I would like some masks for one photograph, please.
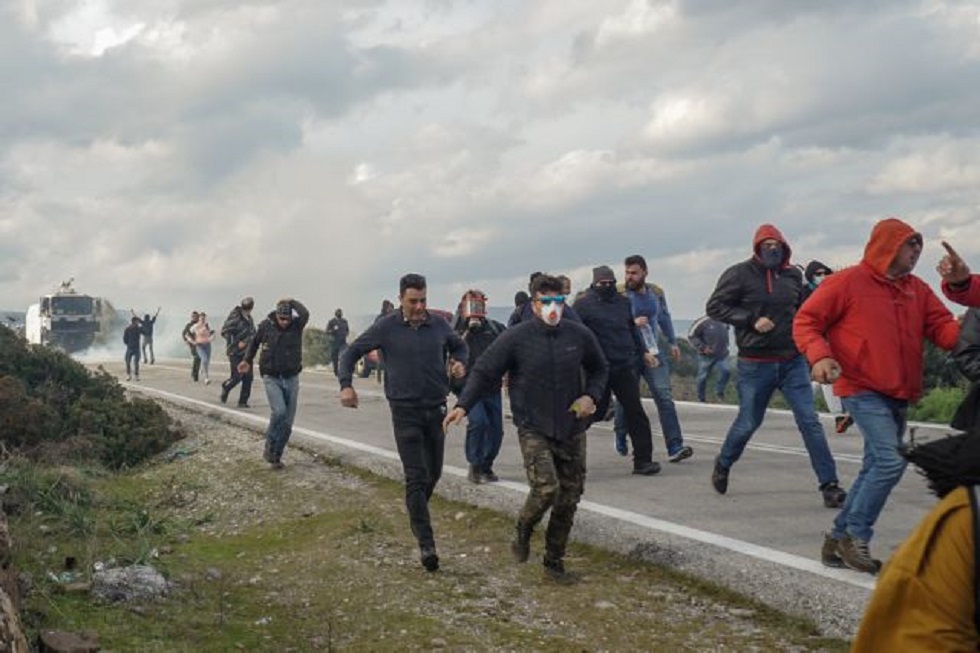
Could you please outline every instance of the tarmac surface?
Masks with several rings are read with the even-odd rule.
[[[654,432],[655,455],[664,471],[653,477],[633,476],[631,460],[614,452],[611,422],[597,424],[588,433],[588,479],[571,538],[673,567],[756,598],[783,611],[812,619],[826,635],[852,637],[874,584],[873,576],[849,571],[822,567],[818,551],[837,511],[825,508],[802,441],[789,411],[772,410],[733,470],[727,495],[718,495],[709,483],[714,459],[737,410],[734,406],[678,402],[677,407],[686,443],[694,448],[694,457],[679,463],[668,463],[653,403],[646,402]],[[301,376],[300,403],[291,442],[396,479],[402,478],[381,386],[374,377],[355,381],[361,402],[357,410],[341,407],[338,384],[330,371],[305,369]],[[159,360],[156,365],[142,365],[140,382],[126,383],[122,361],[101,363],[133,392],[187,405],[262,432],[268,420],[268,405],[260,378],[254,385],[249,409],[237,409],[237,387],[226,405],[219,403],[220,383],[227,375],[227,363],[214,360],[211,385],[191,382],[189,361]],[[463,447],[465,425],[453,427],[447,437],[445,467],[437,494],[517,515],[527,490],[514,427],[506,420],[504,443],[495,467],[501,482],[476,485],[467,482]],[[871,552],[884,560],[935,503],[923,480],[910,467],[890,498],[876,528]],[[843,487],[847,488],[859,470],[863,443],[855,426],[844,435],[834,434],[832,416],[821,415]],[[916,439],[928,440],[949,432],[950,428],[914,423]],[[262,456],[262,441],[256,438],[256,457]],[[288,470],[289,448],[284,458]]]

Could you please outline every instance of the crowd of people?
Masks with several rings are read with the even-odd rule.
[[[695,453],[685,442],[670,388],[669,364],[680,356],[664,289],[648,280],[648,262],[639,254],[624,258],[622,283],[610,266],[595,266],[590,286],[573,298],[569,278],[534,272],[527,290],[518,292],[507,326],[487,316],[487,296],[475,288],[464,293],[452,321],[427,310],[427,279],[410,273],[400,278],[398,306],[388,305],[369,328],[348,343],[350,327],[339,308],[326,327],[342,406],[357,409],[359,398],[352,382],[356,362],[371,351],[378,351],[385,366],[384,393],[390,408],[394,438],[403,467],[409,521],[425,570],[438,570],[439,560],[428,505],[442,471],[446,431],[466,419],[467,479],[476,484],[499,480],[492,468],[503,438],[503,394],[507,394],[530,490],[516,521],[512,552],[518,563],[529,559],[531,534],[549,511],[543,565],[549,576],[565,579],[564,554],[585,481],[587,429],[596,421],[615,415],[616,449],[625,456],[632,450],[632,473],[641,477],[659,474],[649,419],[640,401],[640,383],[645,381],[656,406],[669,462],[680,463]],[[962,325],[927,283],[913,273],[923,248],[923,236],[905,222],[891,217],[874,225],[859,263],[836,272],[817,260],[802,268],[793,264],[791,244],[774,225],[761,225],[754,234],[748,258],[724,270],[706,303],[706,315],[693,324],[688,335],[698,355],[697,399],[707,402],[709,374],[718,370],[713,397],[723,397],[729,380],[729,329],[735,329],[738,410],[714,462],[709,483],[721,495],[730,493],[733,469],[764,419],[769,401],[778,389],[790,407],[812,466],[819,499],[836,514],[820,545],[822,564],[877,575],[883,567],[870,550],[875,524],[912,454],[903,446],[909,405],[923,394],[923,342],[951,351],[969,379],[980,380],[980,280],[950,245],[937,267],[947,299],[971,308]],[[256,355],[272,413],[266,435],[265,460],[279,469],[297,408],[303,334],[310,312],[296,299],[282,299],[257,327],[250,316],[255,302],[248,296],[233,309],[222,328],[232,376],[221,385],[221,402],[240,384],[239,406],[247,406]],[[842,486],[814,400],[821,390],[839,433],[854,425],[864,441],[861,469],[848,490]],[[212,330],[204,313],[194,312],[183,333],[194,360],[192,376],[208,382]],[[960,428],[976,432],[980,417],[980,382],[959,411]],[[153,320],[136,317],[127,333],[127,363],[139,363],[137,331]],[[962,509],[968,493],[943,487],[944,510]],[[972,472],[959,475],[965,486],[980,480],[980,456],[971,457]],[[912,563],[884,567],[907,576],[922,571]],[[924,527],[929,534],[938,528],[935,515]],[[908,547],[921,547],[921,532]]]

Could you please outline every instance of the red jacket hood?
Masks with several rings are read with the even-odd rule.
[[[785,268],[790,266],[791,249],[788,243],[777,227],[770,224],[763,224],[756,230],[753,240],[753,249],[754,257],[757,261],[761,261],[759,254],[759,249],[761,242],[767,239],[774,239],[783,244],[784,256],[781,267]]]
[[[863,262],[869,265],[874,271],[882,276],[886,276],[889,267],[903,244],[910,238],[918,233],[914,228],[897,218],[890,218],[880,221],[875,225],[864,251]]]

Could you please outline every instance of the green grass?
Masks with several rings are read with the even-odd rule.
[[[443,566],[439,574],[426,574],[420,567],[404,513],[402,485],[362,472],[350,473],[333,465],[305,461],[278,475],[249,457],[209,466],[194,456],[120,475],[29,471],[9,462],[0,479],[4,484],[33,475],[38,503],[10,518],[16,545],[15,566],[32,573],[38,589],[26,598],[27,625],[33,633],[42,628],[97,631],[103,648],[118,651],[151,651],[470,650],[846,650],[846,642],[820,637],[812,624],[792,618],[729,591],[656,566],[581,545],[571,545],[567,562],[580,581],[567,587],[546,579],[539,564],[516,565],[509,556],[512,517],[436,498],[431,505]],[[95,561],[146,562],[160,569],[176,588],[167,599],[135,605],[97,605],[84,594],[64,593],[46,574],[60,572],[68,555],[76,557],[84,577]],[[266,497],[265,507],[253,508],[250,497]],[[539,555],[544,542],[537,532],[532,550]]]

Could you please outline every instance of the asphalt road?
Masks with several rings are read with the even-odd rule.
[[[668,463],[653,404],[646,405],[654,428],[656,454],[664,469],[655,477],[631,476],[631,462],[614,451],[611,423],[595,425],[588,434],[588,481],[572,538],[675,567],[751,595],[778,608],[814,619],[826,633],[846,637],[853,633],[875,579],[849,570],[827,570],[818,561],[823,532],[829,529],[836,511],[824,508],[809,461],[790,413],[772,409],[732,472],[728,495],[717,495],[709,481],[714,459],[736,411],[733,406],[677,403],[686,443],[694,448],[694,457],[678,464]],[[340,407],[336,380],[329,371],[304,370],[293,442],[323,450],[350,463],[400,478],[388,411],[380,386],[373,378],[355,382],[362,402],[357,410]],[[166,360],[142,368],[141,382],[126,384],[131,390],[190,405],[262,430],[269,411],[261,382],[255,384],[249,410],[236,409],[237,388],[226,406],[219,403],[220,381],[227,376],[227,363],[215,361],[211,386],[191,382],[188,361]],[[437,491],[444,496],[516,513],[527,490],[513,426],[507,423],[503,447],[495,468],[502,482],[475,486],[465,481],[464,425],[452,428],[447,439],[445,475]],[[871,551],[884,560],[935,502],[921,478],[910,468],[890,499],[878,523]],[[834,434],[831,416],[822,415],[843,487],[848,487],[860,467],[862,444],[856,427],[843,436]],[[935,438],[949,429],[915,424],[917,438]],[[122,362],[103,363],[106,369],[124,379]],[[256,441],[256,456],[261,456],[261,441]]]

